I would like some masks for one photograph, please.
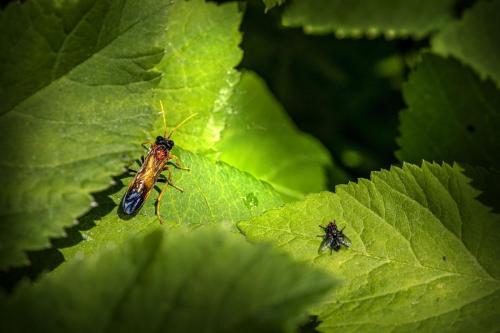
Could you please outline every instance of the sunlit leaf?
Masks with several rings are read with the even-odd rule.
[[[200,230],[187,234],[176,231],[165,232],[157,230],[146,236],[130,241],[111,251],[106,251],[95,257],[74,261],[42,279],[33,286],[25,285],[17,289],[9,299],[0,299],[0,327],[2,331],[93,332],[251,332],[288,332],[304,319],[304,309],[318,300],[332,287],[332,279],[326,274],[315,269],[293,262],[284,254],[275,252],[268,246],[252,246],[238,236],[214,230]]]
[[[281,209],[271,211],[259,217],[239,224],[240,229],[253,241],[270,241],[296,258],[328,270],[343,283],[332,297],[313,311],[322,322],[318,328],[320,332],[385,331],[496,331],[500,329],[500,268],[498,264],[500,249],[500,218],[475,199],[479,191],[472,188],[458,166],[431,164],[426,162],[420,167],[406,163],[402,169],[394,167],[389,171],[373,172],[370,180],[362,179],[356,184],[337,186],[335,194],[326,192],[308,196],[304,201],[288,204]],[[323,225],[334,219],[352,241],[352,247],[338,252],[318,254],[321,230],[317,225]]]
[[[182,193],[172,187],[168,188],[162,200],[160,214],[165,221],[164,228],[173,225],[182,225],[197,226],[207,224],[221,224],[230,227],[237,222],[257,216],[270,209],[279,207],[282,203],[280,195],[269,185],[257,180],[248,174],[240,171],[221,162],[214,162],[206,158],[179,150],[174,150],[181,158],[183,164],[189,167],[191,171],[179,170],[172,167],[172,180],[175,185],[183,189]],[[156,188],[137,215],[132,217],[124,215],[120,207],[121,199],[132,177],[121,178],[120,182],[109,191],[98,195],[96,199],[99,205],[81,219],[80,225],[69,234],[73,237],[65,240],[61,250],[67,260],[76,256],[82,257],[101,251],[110,246],[118,246],[126,239],[157,227],[161,225],[155,214],[155,203],[160,190],[164,187],[165,183],[158,183]]]
[[[299,131],[281,106],[269,92],[264,82],[258,76],[251,72],[244,72],[241,80],[229,101],[230,108],[227,126],[222,134],[220,142],[216,146],[220,152],[218,158],[269,183],[287,198],[295,199],[300,198],[306,193],[315,192],[326,189],[327,182],[324,168],[331,166],[331,160],[328,152],[317,140]]]
[[[162,72],[162,78],[157,90],[156,99],[161,100],[165,107],[169,129],[190,115],[197,113],[197,117],[177,132],[176,139],[184,148],[192,151],[201,152],[213,150],[213,146],[220,138],[221,133],[225,126],[227,114],[224,110],[234,86],[239,81],[239,74],[234,68],[239,62],[243,53],[238,46],[242,38],[238,28],[242,17],[236,2],[219,5],[201,0],[176,1],[173,5],[165,38],[165,56],[156,68]],[[157,118],[155,135],[164,131],[162,117]]]

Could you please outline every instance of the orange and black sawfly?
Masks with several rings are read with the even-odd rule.
[[[184,191],[172,183],[172,175],[168,165],[169,163],[179,169],[190,170],[179,165],[180,159],[170,152],[174,146],[174,142],[171,138],[172,134],[180,127],[189,120],[198,114],[194,113],[175,126],[167,137],[167,130],[165,112],[160,100],[161,111],[163,118],[165,131],[163,136],[157,136],[155,141],[147,142],[142,144],[148,151],[146,157],[142,159],[142,163],[140,168],[136,173],[134,178],[130,184],[122,200],[122,208],[124,213],[128,215],[132,215],[138,212],[148,197],[163,171],[168,171],[168,176],[164,187],[161,191],[157,199],[155,207],[156,214],[160,222],[163,223],[160,214],[160,206],[161,200],[168,185],[173,187],[182,192]],[[148,149],[146,144],[151,144]]]

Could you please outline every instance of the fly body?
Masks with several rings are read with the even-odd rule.
[[[334,221],[329,223],[326,227],[320,225],[319,227],[322,228],[325,233],[324,235],[318,236],[323,238],[322,242],[320,246],[319,251],[321,253],[329,249],[331,254],[333,251],[339,251],[342,245],[347,248],[351,247],[351,242],[347,236],[343,234],[343,229],[339,230],[337,227],[335,219]]]

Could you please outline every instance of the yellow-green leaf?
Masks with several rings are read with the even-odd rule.
[[[500,252],[500,218],[477,200],[478,191],[472,188],[458,166],[431,164],[426,162],[420,167],[406,163],[402,168],[393,167],[390,171],[373,172],[370,180],[361,179],[358,183],[338,186],[335,194],[326,192],[308,196],[304,201],[288,204],[281,209],[271,211],[250,221],[241,222],[239,226],[249,239],[255,241],[270,241],[296,258],[327,270],[342,281],[342,286],[323,303],[312,311],[322,320],[318,331],[331,332],[376,331],[380,332],[435,331],[446,332],[469,331],[493,332],[500,330],[500,268],[498,264]],[[322,230],[317,226],[336,219],[338,225],[352,241],[352,247],[332,253],[318,254]]]

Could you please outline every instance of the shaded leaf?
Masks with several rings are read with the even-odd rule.
[[[171,231],[167,235],[162,230],[157,230],[114,249],[85,260],[78,260],[43,278],[33,286],[25,285],[20,288],[9,298],[0,301],[2,331],[15,331],[88,332],[135,331],[148,332],[158,331],[179,332],[276,332],[289,331],[303,319],[304,308],[318,300],[332,285],[332,279],[322,272],[291,261],[286,255],[272,251],[269,246],[251,246],[240,237],[219,231],[207,229],[187,234]]]
[[[479,196],[479,200],[489,206],[494,208],[497,213],[500,212],[500,197],[498,194],[500,187],[500,170],[493,168],[489,168],[473,166],[466,164],[462,165],[465,169],[465,173],[468,177],[472,179],[472,185],[476,188],[481,190],[481,194]]]
[[[195,226],[218,223],[231,226],[235,223],[261,214],[267,210],[281,206],[282,202],[279,194],[273,190],[271,186],[255,179],[251,176],[221,162],[214,162],[206,158],[177,149],[176,153],[181,159],[183,164],[189,167],[190,171],[178,170],[172,167],[172,180],[175,185],[183,189],[182,193],[172,187],[168,189],[163,198],[160,212],[166,227],[174,224]],[[63,244],[61,250],[67,260],[73,257],[81,257],[96,253],[110,246],[118,246],[126,239],[157,227],[159,222],[155,214],[155,202],[165,183],[157,183],[157,187],[136,216],[132,217],[124,215],[119,207],[123,195],[132,177],[122,178],[122,184],[116,186],[116,193],[99,197],[100,206],[82,218],[81,224],[77,228],[81,232],[73,235],[72,241],[79,243],[69,245]]]
[[[500,329],[500,268],[498,264],[500,249],[500,219],[475,199],[479,192],[472,188],[458,166],[440,165],[424,162],[421,167],[405,163],[402,169],[394,167],[389,171],[373,172],[370,180],[362,179],[356,184],[337,186],[335,194],[326,192],[308,196],[304,201],[288,204],[281,209],[271,211],[250,221],[241,222],[238,226],[251,241],[271,241],[294,257],[330,271],[343,282],[333,297],[316,308],[313,313],[318,314],[321,321],[319,331],[326,332],[341,330],[345,332],[370,330],[395,331],[496,331]],[[352,242],[352,248],[331,254],[318,254],[320,226],[335,219]]]
[[[266,11],[271,9],[277,6],[279,6],[283,4],[286,0],[263,0],[264,3],[266,7]]]
[[[444,26],[451,18],[454,0],[435,1],[431,0],[378,0],[374,1],[350,0],[315,0],[301,1],[291,1],[283,15],[283,25],[290,27],[302,26],[307,33],[322,34],[335,32],[338,37],[360,37],[364,35],[373,38],[382,34],[389,38],[400,37],[405,38],[409,37],[420,38]]]
[[[299,131],[281,106],[269,92],[264,82],[255,74],[251,72],[244,72],[241,80],[229,101],[231,115],[228,119],[227,125],[216,147],[220,152],[219,159],[253,175],[257,178],[269,183],[286,198],[293,199],[301,198],[306,193],[315,192],[326,189],[326,181],[325,168],[331,165],[331,160],[328,152],[317,140]]]
[[[445,55],[452,55],[459,59],[476,70],[482,78],[489,78],[493,79],[499,89],[500,87],[500,52],[500,22],[498,19],[498,13],[500,13],[500,0],[493,1],[478,1],[476,5],[471,9],[465,12],[463,19],[446,27],[433,39],[432,44],[434,50],[439,53]]]
[[[28,263],[24,251],[49,247],[49,237],[64,236],[63,227],[70,225],[75,218],[89,209],[92,200],[89,193],[103,189],[109,185],[111,175],[120,173],[125,160],[129,159],[143,136],[142,130],[153,121],[149,105],[151,89],[158,83],[159,73],[152,69],[164,55],[160,43],[166,26],[169,3],[155,0],[140,1],[134,0],[109,1],[101,0],[87,0],[58,3],[47,0],[34,0],[23,4],[13,3],[1,13],[0,22],[1,33],[0,76],[0,140],[2,144],[1,181],[0,268]]]
[[[421,159],[452,162],[456,161],[478,166],[500,168],[500,155],[494,152],[500,152],[500,139],[497,132],[500,127],[500,93],[491,82],[484,82],[471,70],[452,59],[446,59],[430,54],[425,54],[403,89],[403,93],[409,109],[401,112],[400,137],[398,141],[401,148],[396,154],[400,160],[418,163]]]

